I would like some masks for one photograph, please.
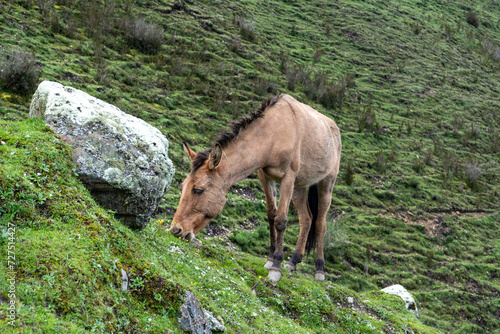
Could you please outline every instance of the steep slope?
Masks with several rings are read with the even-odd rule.
[[[236,251],[230,251],[218,239],[208,240],[203,248],[197,248],[172,236],[168,231],[168,222],[158,219],[140,231],[133,231],[117,221],[94,202],[75,174],[69,149],[39,119],[25,122],[1,123],[0,207],[2,230],[0,250],[3,259],[0,272],[0,328],[2,332],[71,333],[91,332],[106,333],[182,333],[177,324],[177,317],[185,290],[194,291],[202,306],[224,321],[229,332],[250,333],[343,333],[355,331],[372,334],[387,328],[391,333],[406,328],[422,332],[435,332],[424,326],[404,308],[404,302],[400,298],[380,293],[361,295],[337,285],[315,282],[307,275],[298,274],[293,277],[285,277],[275,286],[265,278],[264,259]],[[129,291],[122,291],[122,269],[129,275]],[[11,301],[15,303],[15,312],[10,312]],[[369,305],[360,301],[370,297]]]

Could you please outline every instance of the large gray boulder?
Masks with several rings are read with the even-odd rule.
[[[418,317],[419,317],[418,309],[415,301],[413,297],[402,285],[397,284],[385,288],[380,291],[390,294],[396,295],[401,297],[405,302],[406,309],[407,309]]]
[[[168,157],[168,140],[159,130],[140,119],[125,113],[118,108],[77,89],[54,82],[44,81],[39,86],[33,97],[30,108],[30,116],[45,119],[46,124],[56,132],[66,142],[72,147],[74,161],[77,167],[77,174],[99,204],[108,209],[115,211],[118,218],[131,227],[142,228],[147,225],[152,214],[156,209],[160,200],[168,189],[175,171],[172,163]]]

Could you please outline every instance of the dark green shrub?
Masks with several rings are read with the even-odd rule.
[[[482,52],[486,58],[491,60],[494,62],[499,62],[500,60],[500,47],[496,45],[496,43],[488,37],[487,36],[482,39],[481,46]]]
[[[445,151],[442,155],[442,165],[444,172],[443,176],[445,180],[448,180],[453,178],[457,175],[459,170],[461,166],[460,160],[458,156],[452,153],[448,152]]]
[[[228,48],[233,52],[237,54],[242,55],[244,54],[244,48],[241,39],[237,36],[232,36],[229,41]]]
[[[496,153],[500,152],[500,135],[496,133],[493,133],[491,136],[490,145],[490,149],[491,153]]]
[[[357,124],[358,122],[358,132],[369,131],[373,131],[373,130],[377,131],[380,127],[376,117],[375,111],[373,109],[371,105],[369,105],[360,112],[359,114]]]
[[[255,27],[253,22],[248,21],[241,17],[235,15],[234,20],[234,24],[235,24],[239,27],[241,35],[243,38],[249,41],[254,41],[256,38],[256,32]]]
[[[303,85],[310,81],[310,78],[312,70],[305,66],[297,65],[299,66],[285,66],[285,70],[287,78],[287,88],[293,92],[298,84]]]
[[[149,54],[157,54],[165,40],[165,32],[163,28],[154,23],[149,23],[142,19],[132,19],[125,22],[125,30],[127,42],[133,47],[137,48],[143,52]]]
[[[352,185],[352,184],[354,180],[354,176],[355,172],[354,167],[351,160],[348,160],[345,171],[342,175],[343,177],[343,181],[348,185]]]
[[[256,232],[256,234],[259,240],[267,240],[269,236],[269,230],[266,224],[260,224],[257,229]]]
[[[241,231],[232,236],[230,236],[230,240],[235,243],[244,251],[251,249],[251,248],[254,244],[253,240],[252,239],[252,233],[249,231]]]
[[[340,78],[336,83],[331,83],[327,85],[326,90],[322,97],[320,98],[320,102],[327,108],[335,108],[342,109],[345,99],[347,89],[355,86],[355,82],[354,80],[355,76],[351,73],[347,73],[344,77]]]
[[[455,31],[451,26],[449,23],[445,23],[444,26],[445,34],[448,42],[449,41],[454,37]]]
[[[40,76],[40,71],[36,61],[36,57],[19,49],[0,49],[0,86],[9,91],[25,96],[31,94],[36,90]]]
[[[81,7],[81,12],[86,14],[81,17],[81,19],[87,34],[95,39],[105,40],[108,35],[117,27],[118,17],[117,19],[118,11],[118,7],[116,2],[112,1],[105,1],[102,3],[95,1],[82,1],[78,3]]]
[[[271,94],[275,94],[277,91],[277,84],[271,80],[267,80],[269,79],[263,77],[259,77],[253,82],[254,88],[254,92],[258,95],[264,95],[267,93]]]
[[[354,80],[354,76],[352,73],[348,73],[336,82],[331,82],[329,79],[329,74],[325,72],[318,72],[315,76],[306,86],[306,92],[311,99],[315,99],[328,109],[333,108],[342,109],[345,101],[345,94],[348,88],[354,87],[355,83]]]
[[[387,158],[384,152],[380,151],[375,154],[375,163],[374,165],[376,170],[381,173],[385,173],[387,171],[388,167],[387,162]]]
[[[55,1],[53,0],[37,0],[36,3],[38,5],[40,13],[44,15],[46,11],[54,7]]]
[[[416,23],[412,24],[412,29],[415,35],[416,35],[420,34],[422,30],[422,26],[418,23],[420,22],[414,22]]]
[[[419,155],[417,155],[416,158],[414,158],[412,162],[412,166],[413,170],[417,173],[421,173],[424,171],[426,164],[425,158]]]
[[[477,16],[474,12],[470,11],[469,11],[466,16],[466,21],[471,25],[477,28],[479,26],[480,22],[479,18]]]
[[[405,185],[414,189],[417,190],[420,188],[420,180],[419,178],[415,176],[412,176],[410,177],[404,181]]]
[[[323,49],[319,48],[315,49],[313,57],[313,63],[315,63],[315,64],[319,62],[324,54],[325,54],[325,51]]]
[[[389,152],[388,160],[392,162],[397,162],[398,160],[398,153],[395,147],[393,146],[391,149],[390,154]]]
[[[473,159],[464,165],[464,171],[467,185],[471,188],[474,189],[476,188],[479,180],[483,172],[480,166],[478,161],[474,159]]]

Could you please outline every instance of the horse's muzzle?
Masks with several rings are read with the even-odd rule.
[[[182,225],[178,223],[174,223],[170,229],[170,231],[174,236],[190,241],[195,237],[194,233],[190,232],[184,232],[183,229]]]
[[[177,237],[181,237],[183,232],[183,230],[182,226],[178,223],[174,223],[171,227],[169,231]]]

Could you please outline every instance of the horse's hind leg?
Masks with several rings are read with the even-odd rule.
[[[295,250],[290,261],[285,265],[285,268],[290,271],[296,271],[296,265],[301,262],[304,252],[309,231],[311,225],[312,215],[308,205],[306,188],[296,188],[294,190],[292,200],[295,206],[298,213],[299,217],[300,230],[298,240],[296,245]]]
[[[276,230],[274,224],[274,220],[276,216],[277,212],[276,201],[276,186],[275,181],[269,179],[263,171],[259,169],[258,174],[259,179],[263,187],[263,190],[265,195],[270,234],[270,256],[264,266],[268,270],[272,267],[273,263],[273,257],[276,247]]]
[[[318,216],[315,227],[316,231],[317,248],[315,278],[317,280],[322,281],[325,279],[324,266],[325,263],[324,258],[324,237],[326,233],[326,216],[331,204],[331,200],[333,188],[335,181],[336,177],[330,177],[321,181],[318,185],[319,198],[318,207]]]

